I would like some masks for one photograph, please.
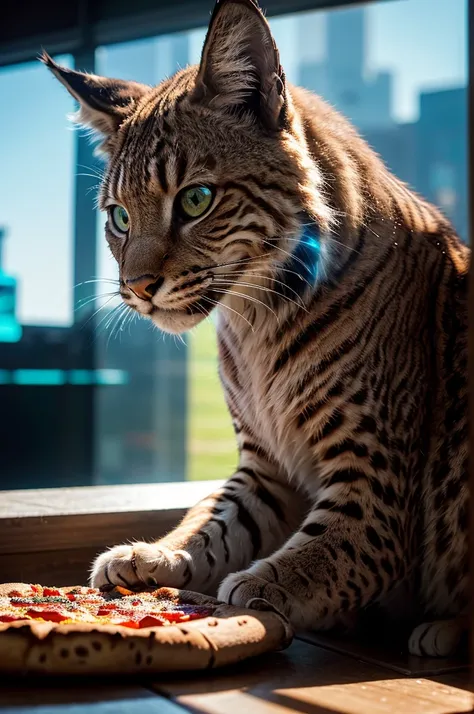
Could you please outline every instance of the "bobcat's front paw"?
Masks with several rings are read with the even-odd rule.
[[[413,631],[410,636],[408,645],[410,654],[419,656],[440,657],[448,657],[454,655],[461,644],[464,635],[467,630],[466,623],[461,619],[449,619],[424,623],[416,627]]]
[[[271,582],[248,571],[241,571],[227,576],[221,584],[218,593],[218,599],[238,607],[251,608],[253,599],[261,604],[262,600],[266,601],[277,609],[281,613],[287,615],[288,607],[288,596],[283,589]]]
[[[218,594],[219,599],[233,605],[251,609],[255,607],[260,608],[262,600],[267,602],[287,618],[295,629],[302,629],[312,627],[316,624],[318,628],[325,627],[327,615],[318,596],[320,589],[311,589],[311,581],[286,563],[280,558],[278,570],[272,561],[265,559],[254,562],[249,569],[232,574],[226,577],[221,584]]]
[[[189,584],[192,576],[192,566],[191,557],[187,552],[180,550],[172,551],[158,543],[152,544],[138,542],[132,545],[124,545],[116,546],[98,556],[93,565],[90,578],[91,586],[98,588],[109,585],[120,585],[132,589],[138,589],[144,585],[151,586],[156,585],[161,586],[182,588]]]

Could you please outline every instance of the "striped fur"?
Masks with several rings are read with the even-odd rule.
[[[45,55],[44,61],[81,103],[80,119],[101,133],[108,161],[100,205],[123,204],[131,218],[129,234],[118,239],[108,222],[107,239],[120,267],[121,294],[128,305],[166,331],[181,332],[195,326],[217,306],[220,374],[240,451],[239,467],[222,488],[191,510],[177,529],[157,543],[118,546],[97,557],[90,581],[95,585],[156,583],[217,593],[227,602],[251,606],[253,598],[266,598],[298,627],[322,629],[351,620],[369,606],[385,607],[395,617],[397,595],[403,593],[402,615],[416,626],[408,644],[412,653],[446,655],[459,643],[467,599],[467,426],[466,335],[468,251],[442,214],[397,180],[347,122],[319,98],[286,83],[268,25],[252,0],[221,0],[213,16],[199,67],[187,68],[154,88],[133,84],[128,97],[121,83],[65,71]],[[181,188],[200,183],[215,187],[215,202],[203,218],[183,223],[176,217],[176,198]],[[148,300],[138,297],[130,286],[145,275],[157,290]]]

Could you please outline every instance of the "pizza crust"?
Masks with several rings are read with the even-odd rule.
[[[87,675],[153,673],[214,668],[234,663],[269,651],[283,649],[290,644],[293,633],[285,618],[263,601],[254,604],[265,609],[243,610],[219,603],[212,598],[185,591],[175,591],[183,603],[215,605],[213,616],[168,626],[137,630],[115,625],[96,625],[80,623],[66,625],[28,621],[0,623],[0,672],[67,675],[80,674]],[[0,585],[0,596],[14,589],[21,591],[29,587],[24,584]]]

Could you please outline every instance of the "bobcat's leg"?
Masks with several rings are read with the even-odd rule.
[[[265,599],[286,615],[295,628],[325,629],[346,618],[348,614],[381,597],[403,576],[403,557],[398,535],[400,530],[396,516],[378,510],[377,499],[368,487],[361,474],[361,483],[357,485],[344,483],[332,488],[332,498],[320,498],[298,532],[275,553],[254,563],[246,570],[228,576],[219,588],[219,598],[236,605],[251,607],[253,598]],[[374,509],[379,513],[379,519],[373,519]]]
[[[92,568],[91,583],[95,588],[115,583],[137,589],[145,584],[192,589],[208,593],[214,593],[219,583],[227,574],[246,567],[256,558],[268,555],[281,545],[301,522],[303,511],[298,510],[299,496],[292,492],[290,498],[288,486],[278,479],[273,467],[254,454],[246,454],[239,468],[223,487],[191,509],[178,527],[161,540],[151,544],[140,542],[130,545],[119,545],[99,555]]]
[[[468,623],[466,618],[455,618],[453,619],[441,620],[423,623],[414,629],[410,636],[408,645],[410,654],[421,656],[440,657],[447,657],[454,654],[460,646],[463,637],[468,629]]]

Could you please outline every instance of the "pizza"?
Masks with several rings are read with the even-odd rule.
[[[179,623],[210,616],[214,608],[210,606],[179,603],[177,595],[168,589],[164,588],[149,592],[136,593],[118,586],[104,592],[96,589],[85,587],[59,588],[31,584],[19,589],[14,587],[4,595],[0,596],[0,623],[6,623],[26,621],[50,622],[66,624],[85,623],[93,625],[117,625],[133,629],[168,626],[174,623]]]
[[[59,674],[149,673],[213,667],[232,663],[248,657],[284,647],[291,641],[292,633],[285,618],[263,600],[252,604],[258,609],[244,610],[226,605],[210,597],[169,588],[148,589],[136,592],[117,586],[102,590],[82,586],[72,587],[52,587],[35,584],[13,583],[0,586],[0,672]]]

